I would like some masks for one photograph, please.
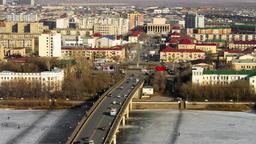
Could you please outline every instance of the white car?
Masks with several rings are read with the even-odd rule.
[[[110,111],[110,116],[115,116],[117,114],[117,110],[115,108],[111,108]]]

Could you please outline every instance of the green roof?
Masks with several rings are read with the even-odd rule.
[[[230,28],[230,26],[221,26],[219,27],[211,27],[197,28],[198,29],[221,29]]]
[[[203,74],[212,75],[247,75],[249,77],[254,76],[256,75],[256,71],[251,71],[247,70],[249,71],[245,70],[240,71],[232,70],[205,70],[204,69]]]

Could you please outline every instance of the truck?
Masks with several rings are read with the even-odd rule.
[[[111,117],[112,116],[115,116],[117,113],[117,109],[115,108],[111,108],[109,113]]]

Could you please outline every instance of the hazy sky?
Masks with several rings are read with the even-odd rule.
[[[256,0],[38,0],[39,3],[44,4],[50,4],[66,3],[70,2],[73,3],[77,3],[81,2],[85,3],[89,2],[91,3],[95,2],[106,3],[125,3],[134,5],[155,6],[168,6],[166,7],[175,6],[193,6],[191,7],[198,6],[203,6],[207,5],[218,6],[232,6],[230,5],[240,6],[240,4],[242,4],[241,6],[247,6],[245,5],[251,6],[255,6],[256,4]]]

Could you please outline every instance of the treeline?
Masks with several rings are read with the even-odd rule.
[[[61,91],[53,91],[51,87],[47,87],[38,81],[29,82],[23,81],[15,81],[5,82],[1,84],[0,91],[0,97],[6,99],[15,99],[19,98],[30,99],[60,99],[81,100],[85,100],[103,92],[114,84],[124,76],[118,72],[110,73],[99,71],[93,71],[93,65],[91,61],[84,59],[77,59],[76,64],[71,67],[65,69],[65,77],[63,82]]]
[[[180,94],[183,99],[187,99],[190,101],[214,101],[223,102],[232,101],[236,102],[237,101],[241,102],[256,101],[256,95],[252,89],[249,85],[250,84],[246,81],[241,80],[241,81],[234,82],[228,85],[208,85],[202,86],[198,85],[194,85],[190,83],[183,84],[181,88],[180,89]]]
[[[52,87],[48,87],[40,83],[39,81],[29,82],[18,80],[20,81],[14,81],[6,82],[2,83],[2,84],[0,88],[0,97],[4,99],[62,99],[64,100],[68,98],[68,99],[73,100],[85,100],[94,97],[97,93],[100,94],[117,82],[117,81],[121,79],[122,75],[117,73],[110,73],[100,72],[93,75],[84,75],[81,77],[77,77],[76,74],[71,74],[65,78],[62,86],[62,90],[58,91],[53,91]]]
[[[0,71],[5,71],[22,72],[36,72],[49,71],[55,67],[61,68],[65,68],[68,66],[74,65],[77,62],[74,60],[59,60],[55,58],[37,57],[31,57],[33,58],[28,58],[26,62],[22,63],[17,63],[12,61],[4,62],[0,63]]]

